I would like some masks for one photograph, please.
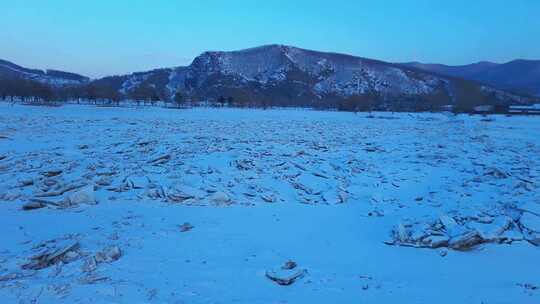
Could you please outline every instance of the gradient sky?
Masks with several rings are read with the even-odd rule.
[[[416,61],[452,64],[464,64],[484,60],[498,62],[504,62],[518,58],[540,59],[540,0],[380,0],[376,1],[348,0],[275,0],[182,1],[148,0],[0,0],[0,58],[28,67],[61,69],[84,74],[93,77],[189,64],[195,56],[206,50],[233,50],[274,43],[291,45],[311,49],[346,53],[393,62]]]

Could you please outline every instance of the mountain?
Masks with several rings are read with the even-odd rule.
[[[277,103],[285,105],[294,102],[309,105],[314,102],[330,99],[341,99],[355,95],[376,94],[382,99],[408,95],[412,96],[432,94],[450,85],[444,80],[426,73],[418,73],[379,61],[340,54],[318,52],[280,45],[270,45],[240,51],[228,52],[206,52],[195,59],[187,71],[184,90],[199,95],[215,96],[223,93],[237,95],[237,89],[249,88],[254,98],[270,99]]]
[[[470,79],[476,75],[498,65],[498,64],[490,62],[485,61],[466,65],[456,66],[451,66],[440,64],[428,64],[417,62],[411,62],[401,64],[403,65],[444,75],[452,76],[466,79]]]
[[[443,75],[453,76],[476,81],[490,85],[500,89],[507,90],[533,95],[540,96],[540,60],[516,60],[501,64],[486,62],[481,62],[473,64],[457,66],[451,66],[439,64],[425,64],[417,62],[403,63],[404,66],[412,67],[423,70],[437,73]]]
[[[206,52],[195,58],[189,66],[159,69],[92,80],[77,74],[52,70],[44,71],[24,68],[6,61],[0,61],[0,77],[31,80],[55,87],[57,99],[80,98],[118,100],[126,97],[134,100],[162,99],[173,100],[175,96],[182,96],[183,100],[200,101],[213,101],[226,99],[240,105],[269,106],[295,106],[320,108],[367,109],[375,107],[383,109],[404,110],[427,110],[449,104],[468,109],[481,104],[523,104],[538,102],[535,98],[502,90],[492,86],[460,78],[497,67],[490,63],[481,63],[469,66],[467,75],[442,73],[444,66],[424,66],[420,64],[397,64],[343,54],[313,51],[285,45],[268,45],[237,51],[216,51]]]
[[[193,100],[217,99],[221,96],[230,97],[238,103],[250,103],[257,102],[264,105],[292,106],[334,107],[349,103],[353,104],[374,103],[381,107],[426,109],[445,104],[455,104],[469,107],[480,104],[511,104],[532,102],[533,99],[485,85],[459,78],[455,75],[445,76],[439,70],[428,71],[418,66],[407,66],[343,54],[320,52],[282,45],[268,45],[259,47],[229,52],[220,51],[206,52],[195,58],[190,66],[155,70],[110,78],[109,86],[114,82],[117,91],[128,95],[143,88],[150,88],[171,99],[177,91]],[[493,65],[489,63],[481,63],[470,68],[470,70],[482,70]]]
[[[5,60],[0,60],[0,78],[5,79],[21,79],[34,81],[54,87],[58,87],[84,84],[90,81],[89,78],[78,74],[55,70],[47,70],[45,71],[37,69],[31,69],[25,68]]]

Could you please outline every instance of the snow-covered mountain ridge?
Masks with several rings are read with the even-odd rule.
[[[520,59],[500,64],[489,62],[481,62],[459,66],[451,66],[439,64],[427,64],[416,62],[404,63],[404,65],[428,71],[435,72],[439,74],[457,77],[482,82],[501,89],[514,91],[532,95],[540,96],[540,60],[524,60]]]
[[[49,85],[53,87],[60,87],[74,85],[81,85],[90,81],[89,78],[78,74],[56,70],[47,70],[31,69],[25,68],[5,60],[0,60],[0,78],[12,78],[30,80],[36,81],[40,83]]]
[[[220,96],[230,96],[243,101],[267,99],[278,105],[312,105],[334,102],[358,96],[369,95],[381,102],[419,103],[425,105],[437,104],[484,103],[501,104],[530,102],[529,98],[470,81],[450,76],[443,76],[411,67],[343,54],[320,52],[282,45],[268,45],[237,51],[214,51],[206,52],[195,58],[190,66],[156,70],[128,75],[120,89],[124,94],[140,85],[147,84],[171,97],[178,91],[185,95],[198,99],[214,99]],[[164,83],[165,78],[169,80]]]
[[[108,99],[118,98],[143,99],[155,98],[172,100],[178,92],[187,100],[196,101],[219,100],[222,96],[239,104],[282,106],[298,106],[328,108],[342,107],[349,108],[375,105],[381,108],[400,110],[429,110],[443,105],[452,104],[468,108],[475,105],[486,104],[500,105],[536,103],[538,98],[506,91],[494,86],[422,69],[418,67],[391,63],[343,54],[313,51],[290,46],[273,44],[236,51],[211,51],[202,53],[188,66],[166,68],[92,80],[77,74],[51,70],[46,71],[27,69],[6,61],[0,61],[0,77],[33,80],[58,88],[74,86],[81,90],[74,94],[69,93],[63,94],[74,98],[94,96],[95,98]]]

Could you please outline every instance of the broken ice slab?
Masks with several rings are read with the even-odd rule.
[[[54,242],[54,245],[51,247],[47,247],[41,252],[29,258],[29,261],[21,266],[22,269],[28,269],[39,270],[50,266],[55,264],[60,261],[68,263],[75,257],[71,257],[67,258],[66,255],[70,252],[76,252],[79,248],[79,242],[76,240],[59,240]]]
[[[286,263],[277,269],[265,272],[265,276],[279,285],[287,286],[292,284],[303,277],[307,274],[307,269],[298,269],[296,262],[292,261],[287,261]]]

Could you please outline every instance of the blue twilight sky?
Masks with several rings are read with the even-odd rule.
[[[206,50],[233,50],[274,43],[285,44],[317,50],[341,52],[393,62],[412,61],[433,62],[449,64],[464,64],[483,60],[503,62],[518,58],[540,59],[540,0],[332,0],[230,0],[226,1],[194,0],[189,1],[155,0],[0,0],[0,57],[28,67],[61,69],[81,73],[92,77],[189,64],[194,57]]]

